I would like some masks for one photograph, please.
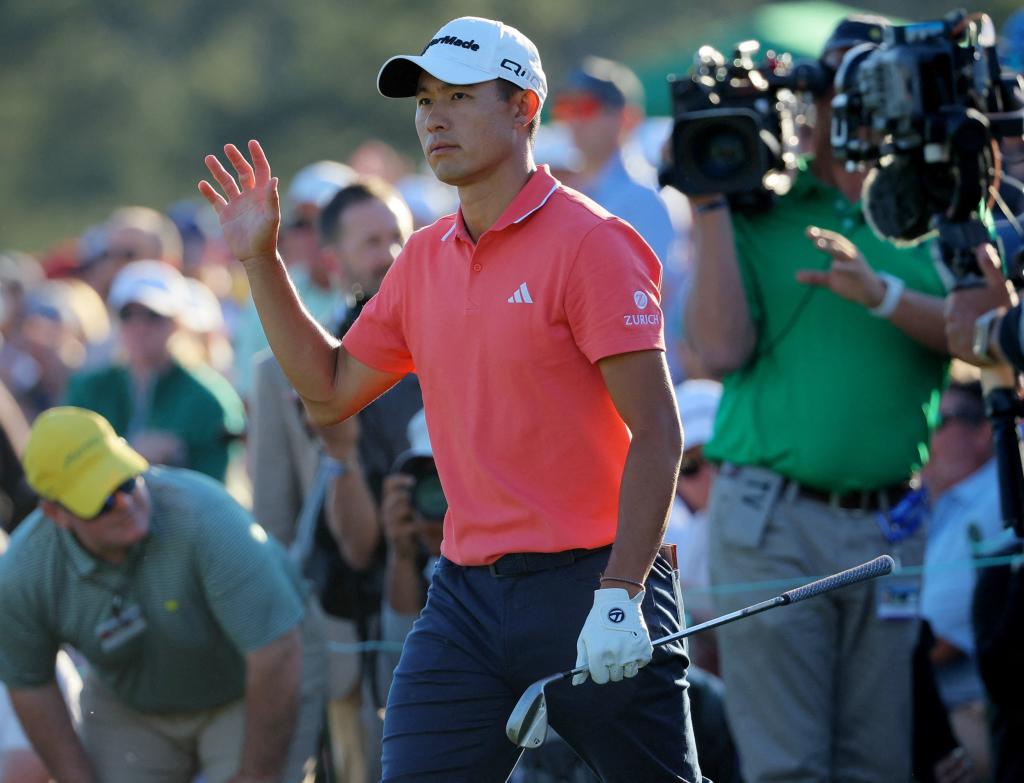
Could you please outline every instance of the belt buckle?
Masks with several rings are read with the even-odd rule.
[[[521,573],[524,569],[513,567],[508,573],[502,573],[499,569],[502,561],[511,564],[514,557],[515,565],[522,565],[521,553],[509,553],[499,558],[487,567],[494,578],[506,578]]]

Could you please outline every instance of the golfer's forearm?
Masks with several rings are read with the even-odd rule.
[[[302,645],[298,630],[294,629],[283,637],[246,656],[245,731],[240,772],[257,779],[275,779],[283,769],[298,715],[302,657]]]
[[[322,403],[333,398],[339,343],[317,323],[305,308],[287,273],[283,260],[276,254],[272,257],[260,257],[247,260],[244,265],[249,281],[252,297],[271,348],[282,369],[292,385],[302,398]]]
[[[616,539],[604,576],[619,577],[641,582],[645,580],[663,539],[678,473],[681,450],[681,439],[677,425],[661,432],[655,431],[634,433],[624,469],[620,493],[619,519]],[[602,582],[602,587],[627,587],[626,583]],[[634,595],[638,588],[634,587],[628,591]]]
[[[99,783],[88,757],[73,727],[71,719],[57,684],[53,683],[39,688],[11,689],[10,696],[18,718],[33,747],[45,764],[52,777],[60,783]]]

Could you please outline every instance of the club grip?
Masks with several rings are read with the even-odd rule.
[[[891,573],[895,566],[893,558],[888,555],[882,555],[872,560],[857,566],[785,592],[780,596],[788,603],[794,603],[843,587]]]

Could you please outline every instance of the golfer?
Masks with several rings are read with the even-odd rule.
[[[496,21],[464,16],[424,40],[422,55],[392,57],[378,73],[378,90],[387,97],[414,99],[416,128],[425,157],[438,179],[459,189],[460,210],[413,236],[341,344],[319,328],[302,306],[277,251],[278,191],[260,144],[249,142],[250,163],[234,145],[224,147],[233,175],[212,155],[205,161],[221,192],[205,181],[198,187],[219,214],[226,241],[249,275],[253,296],[274,353],[314,419],[323,425],[346,419],[412,371],[419,375],[435,459],[450,506],[427,603],[405,644],[387,702],[383,749],[383,781],[505,781],[521,752],[504,737],[504,723],[524,688],[539,678],[578,662],[590,666],[588,675],[548,689],[549,722],[604,781],[700,781],[686,690],[687,657],[681,644],[653,649],[650,640],[680,627],[672,565],[659,552],[681,456],[681,432],[665,361],[658,258],[631,227],[533,164],[532,146],[547,85],[536,48],[520,31]]]

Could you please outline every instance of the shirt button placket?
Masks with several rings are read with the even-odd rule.
[[[474,260],[475,252],[470,258],[470,265],[471,273],[467,290],[466,313],[474,313],[479,311],[479,294],[478,290],[480,283],[477,282],[480,280],[479,274],[483,268],[482,264],[478,261]]]

